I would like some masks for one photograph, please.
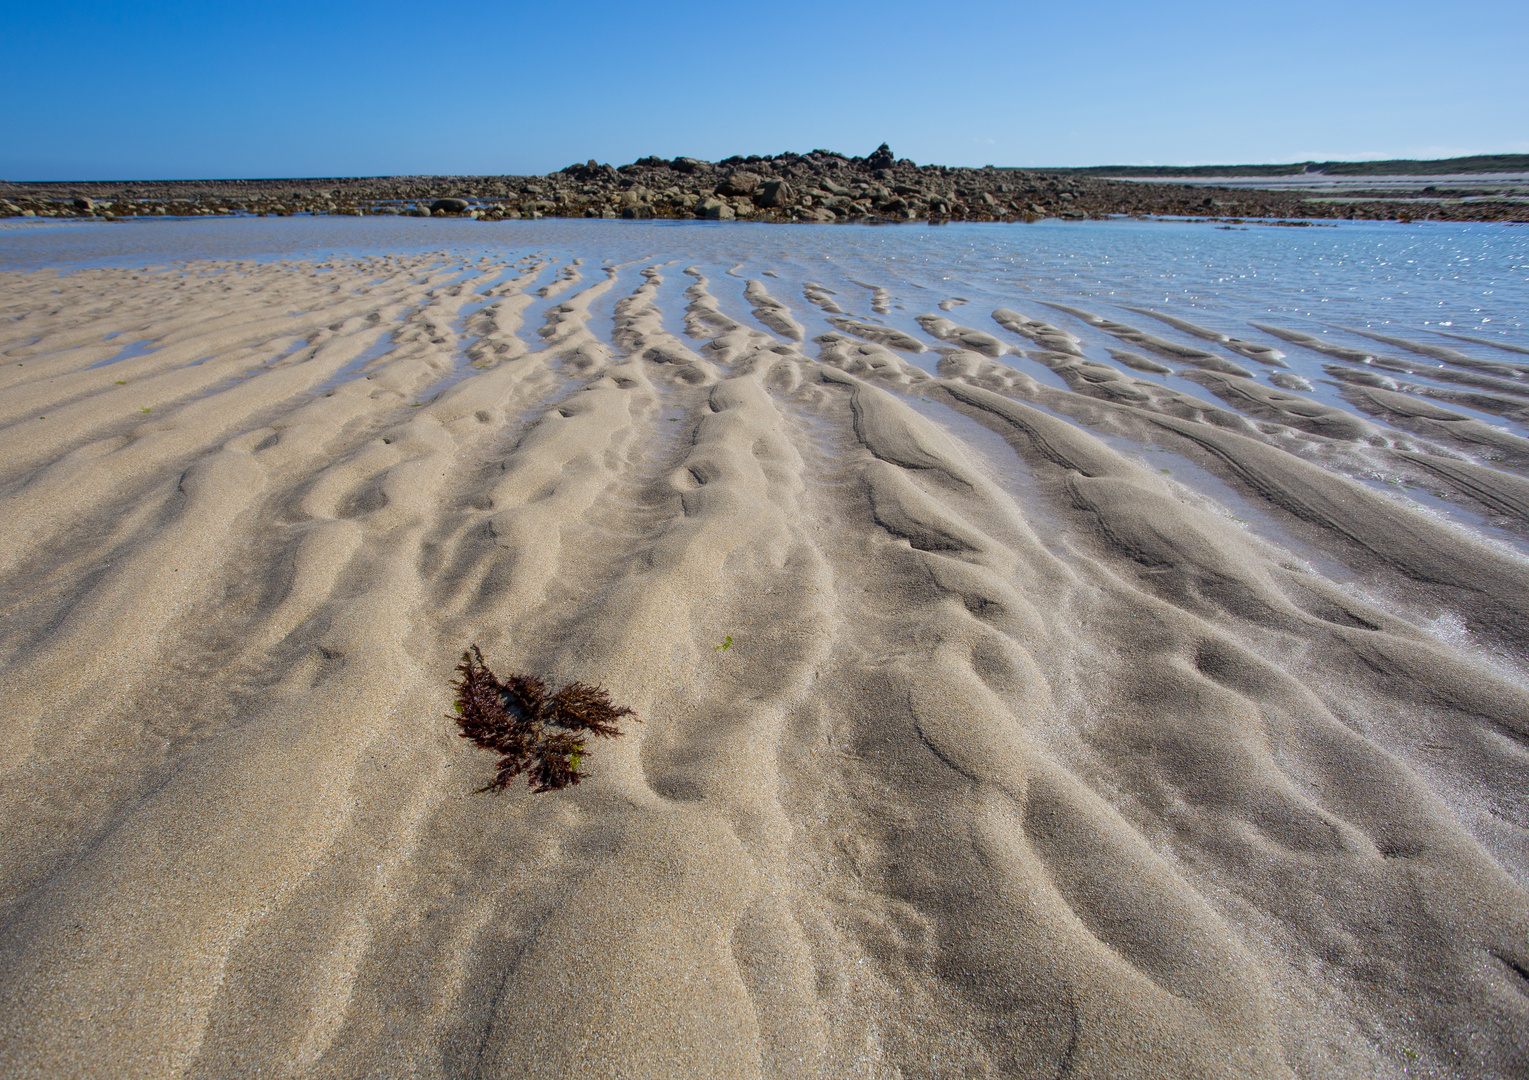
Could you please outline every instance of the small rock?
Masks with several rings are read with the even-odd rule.
[[[637,204],[624,207],[621,212],[621,217],[625,219],[651,219],[654,215],[653,208],[646,204]]]

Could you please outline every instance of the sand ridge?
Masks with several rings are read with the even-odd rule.
[[[687,262],[567,260],[539,251],[515,260],[448,254],[3,275],[0,387],[1,611],[0,1063],[14,1076],[1123,1076],[1519,1075],[1529,1063],[1529,693],[1522,679],[1529,566],[1516,551],[1367,486],[1366,473],[1429,478],[1510,531],[1529,528],[1522,439],[1404,389],[1339,380],[1369,420],[1312,396],[1268,389],[1222,351],[1280,368],[1279,349],[1143,310],[1210,349],[1157,336],[1082,307],[1051,307],[1183,369],[1154,381],[1088,356],[1083,339],[1031,310],[893,318],[893,290],[860,280],[870,315],[846,289]],[[591,779],[557,794],[475,795],[494,763],[456,735],[447,713],[452,665],[473,641],[496,669],[600,683],[641,720],[590,753]],[[1514,385],[1522,369],[1434,347],[1429,362]],[[1369,353],[1325,353],[1361,375]],[[1166,366],[1110,351],[1138,372]]]

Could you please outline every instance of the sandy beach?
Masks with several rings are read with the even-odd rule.
[[[897,325],[890,282],[866,281],[861,295],[750,269],[730,276],[687,262],[409,254],[0,272],[0,1074],[12,1077],[1168,1078],[1523,1077],[1529,1070],[1529,563],[1520,547],[1355,478],[1369,468],[1446,495],[1510,536],[1529,534],[1529,440],[1481,416],[1529,417],[1529,356],[1508,346],[1411,335],[1342,346],[1274,319],[1233,332],[1163,312],[1016,297],[1001,307],[933,293]],[[587,780],[558,792],[482,794],[496,759],[457,735],[452,670],[473,643],[495,671],[598,684],[638,717],[586,754]],[[1283,355],[1317,350],[1340,397],[1323,400]]]

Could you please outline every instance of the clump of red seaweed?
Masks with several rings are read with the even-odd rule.
[[[606,689],[574,681],[549,696],[545,682],[533,676],[513,675],[501,681],[487,666],[478,647],[474,643],[456,668],[461,680],[455,683],[457,720],[461,735],[478,745],[501,756],[495,778],[479,792],[500,791],[523,772],[535,793],[557,790],[579,782],[586,774],[579,771],[586,736],[620,737],[616,723],[624,716],[636,716],[630,708],[613,705]]]

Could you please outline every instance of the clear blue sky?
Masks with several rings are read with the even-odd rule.
[[[1102,0],[1074,2],[727,2],[569,3],[225,2],[0,2],[0,178],[16,180],[546,172],[589,157],[618,165],[646,154],[707,157],[825,148],[864,155],[885,139],[899,156],[952,165],[1194,164],[1437,156],[1529,151],[1529,3],[1519,0],[1227,3]]]

